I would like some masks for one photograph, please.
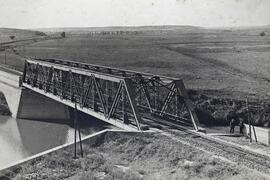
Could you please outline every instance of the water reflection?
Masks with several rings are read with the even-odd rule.
[[[61,124],[57,123],[36,121],[32,120],[16,119],[10,117],[4,116],[0,116],[0,169],[9,164],[38,153],[63,144],[74,141],[74,129],[66,124]]]
[[[33,120],[17,119],[7,116],[0,116],[0,169],[2,169],[10,164],[44,151],[66,143],[73,142],[74,140],[74,129],[72,128],[73,120],[51,120],[41,121]],[[94,133],[98,131],[108,128],[113,128],[112,126],[106,123],[84,113],[79,112],[78,117],[82,133],[82,138],[86,135]],[[70,118],[73,119],[73,116]]]
[[[17,122],[19,133],[21,137],[21,141],[24,147],[30,155],[35,154],[54,147],[71,141],[75,137],[70,135],[72,135],[74,130],[67,125],[63,124],[50,123],[46,122],[34,121],[29,120],[17,119]]]

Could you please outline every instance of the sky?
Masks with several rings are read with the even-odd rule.
[[[92,27],[115,26],[134,26],[157,25],[187,25],[207,27],[229,27],[252,26],[259,26],[270,25],[270,0],[0,0],[0,27],[21,28],[39,28],[62,27]]]

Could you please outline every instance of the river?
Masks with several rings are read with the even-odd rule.
[[[30,120],[19,119],[15,119],[11,117],[7,116],[0,116],[0,169],[8,165],[17,161],[57,146],[70,142],[74,141],[74,129],[69,126],[65,124],[53,123]]]

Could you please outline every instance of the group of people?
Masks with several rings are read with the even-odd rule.
[[[244,120],[242,118],[232,117],[230,119],[230,133],[234,133],[235,126],[239,125],[239,130],[240,134],[243,134],[244,124]]]

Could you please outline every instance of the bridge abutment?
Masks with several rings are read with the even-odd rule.
[[[25,119],[46,120],[65,120],[70,119],[69,107],[65,105],[33,91],[25,88],[21,88],[19,85],[20,81],[20,75],[17,75],[11,72],[7,72],[0,70],[0,91],[4,94],[11,113],[12,113],[12,117],[17,118]]]
[[[58,120],[64,119],[65,120],[70,118],[70,116],[68,106],[65,106],[65,105],[58,102],[47,97],[39,94],[31,90],[27,89],[22,89],[21,92],[20,102],[19,104],[17,116],[16,118],[25,119],[48,120],[46,119],[55,120],[53,119]]]
[[[12,117],[17,117],[18,110],[21,96],[21,90],[19,87],[19,81],[20,76],[9,72],[6,72],[2,70],[0,70],[0,90],[4,95],[10,111],[12,115]]]

